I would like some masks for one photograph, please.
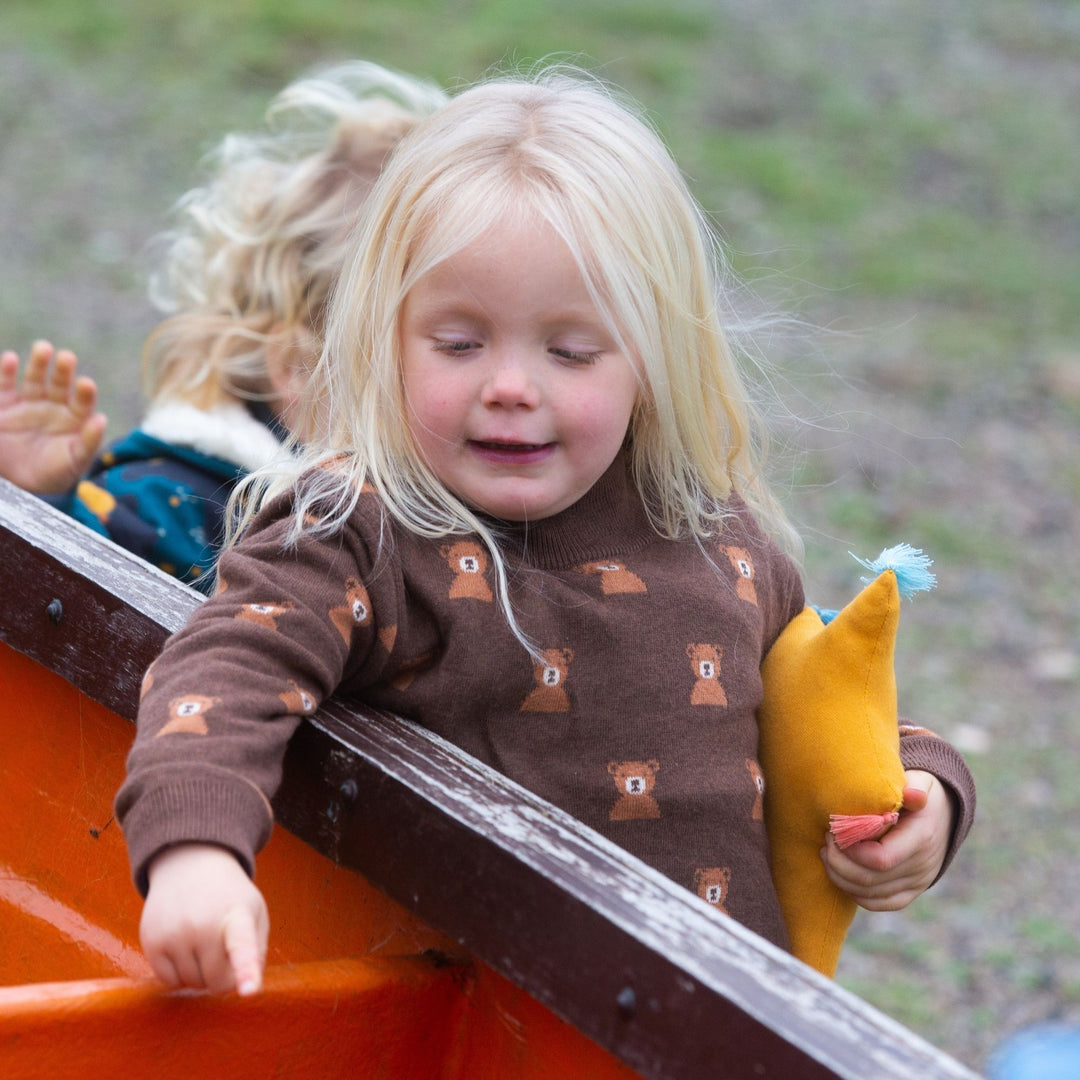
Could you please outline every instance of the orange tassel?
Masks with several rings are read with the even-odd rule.
[[[844,849],[863,840],[877,839],[886,833],[899,819],[899,812],[893,811],[884,814],[844,815],[830,815],[830,830],[839,848]]]

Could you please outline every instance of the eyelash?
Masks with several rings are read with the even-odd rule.
[[[561,359],[571,364],[580,365],[590,365],[595,363],[601,356],[601,352],[579,352],[571,350],[554,348],[550,351]]]
[[[551,348],[550,352],[562,361],[568,364],[584,366],[594,364],[602,356],[601,352],[581,352],[573,350],[557,348]],[[452,340],[434,339],[433,346],[436,351],[451,355],[461,355],[478,347],[476,343],[470,340]]]
[[[468,340],[444,340],[436,339],[433,343],[434,349],[439,352],[447,353],[452,355],[461,354],[475,347],[475,343]]]

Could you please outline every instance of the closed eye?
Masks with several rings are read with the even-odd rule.
[[[462,354],[479,347],[477,343],[470,340],[454,340],[434,339],[433,344],[435,351],[453,355]]]
[[[550,352],[569,364],[576,365],[585,365],[594,364],[601,356],[602,352],[581,352],[573,350],[561,348],[551,348]]]

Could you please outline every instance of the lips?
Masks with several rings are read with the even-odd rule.
[[[472,440],[473,445],[483,449],[513,452],[519,451],[526,452],[543,448],[552,444],[548,443],[527,443],[515,441],[480,440]]]
[[[498,463],[530,464],[545,459],[554,451],[556,444],[552,442],[544,443],[528,443],[513,441],[479,440],[470,440],[469,445],[473,452],[487,461]]]

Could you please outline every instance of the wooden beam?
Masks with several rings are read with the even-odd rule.
[[[417,725],[333,701],[299,729],[286,758],[285,778],[274,804],[280,822],[318,850],[360,873],[573,1024],[644,1076],[656,1080],[735,1077],[961,1080],[975,1074],[893,1021],[724,916],[575,820]],[[0,480],[0,639],[35,658],[123,717],[134,718],[141,673],[167,637],[201,601],[199,595]]]

